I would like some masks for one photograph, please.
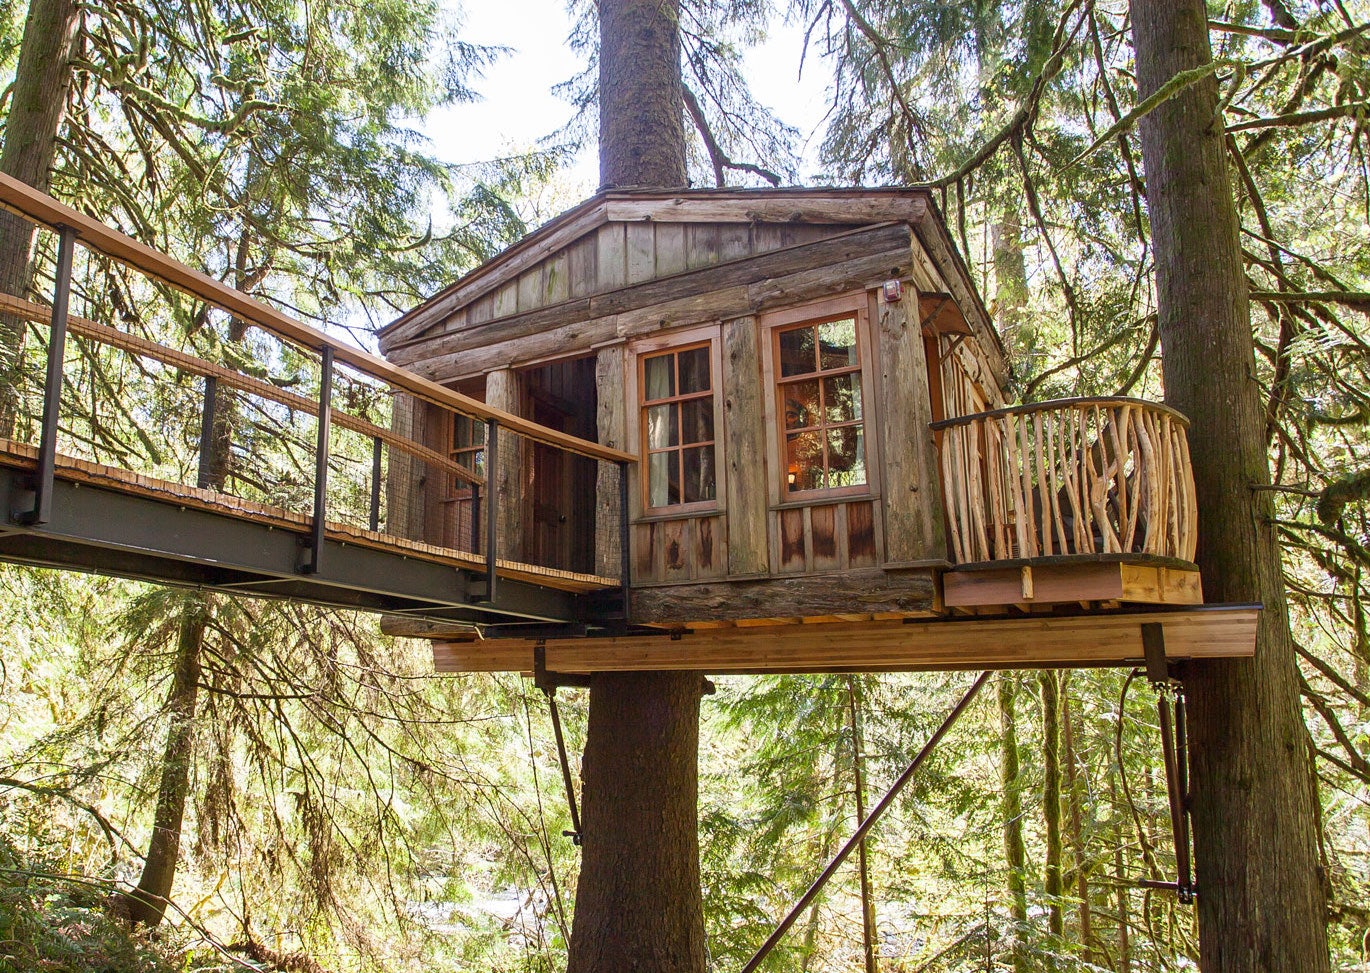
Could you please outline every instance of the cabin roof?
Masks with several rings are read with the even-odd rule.
[[[564,212],[381,329],[381,350],[412,342],[470,304],[515,279],[522,271],[609,223],[744,223],[833,225],[835,233],[856,226],[896,222],[910,225],[941,273],[972,330],[988,341],[986,349],[999,358],[994,369],[1001,383],[1006,382],[1002,343],[928,188],[922,187],[862,188],[702,189],[679,190],[621,189],[602,191]]]

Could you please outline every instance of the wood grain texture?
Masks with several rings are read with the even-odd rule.
[[[1158,621],[1163,627],[1167,658],[1174,660],[1251,657],[1260,609],[1247,606],[1225,606],[1219,609],[1010,618],[924,619],[710,629],[682,635],[679,639],[643,638],[548,640],[545,663],[553,672],[690,668],[707,672],[930,671],[1138,665],[1142,662],[1141,624]],[[532,667],[532,642],[517,640],[496,640],[479,643],[434,643],[434,661],[438,672],[493,671],[529,671]]]
[[[932,419],[928,370],[921,329],[915,319],[917,295],[910,293],[894,304],[878,298],[876,329],[880,391],[878,416],[883,464],[883,506],[886,558],[897,563],[945,557],[946,547],[937,459],[930,426]]]
[[[761,373],[756,317],[750,315],[728,321],[723,325],[722,344],[723,381],[725,396],[723,405],[725,462],[727,471],[726,502],[728,521],[728,573],[736,575],[764,574],[769,568],[766,518],[767,476],[762,388],[757,378]]]
[[[614,448],[627,448],[625,352],[621,345],[601,349],[596,356],[595,379],[597,394],[597,419],[598,441]],[[596,531],[596,573],[605,576],[615,576],[621,573],[621,534],[620,467],[616,464],[600,462],[597,469],[595,509]]]
[[[1105,562],[1089,561],[1081,563],[1028,564],[997,569],[946,572],[942,577],[944,602],[947,607],[1006,606],[1026,602],[1040,604],[1104,601],[1151,604],[1202,604],[1202,594],[1197,569],[1186,570],[1151,564],[1130,564],[1120,559]]]
[[[890,574],[876,568],[825,575],[811,575],[635,588],[632,593],[633,619],[643,624],[680,624],[711,619],[798,618],[844,612],[923,612],[931,610],[935,599],[933,572],[913,570]],[[803,563],[802,551],[795,556]],[[798,542],[803,543],[802,530]]]

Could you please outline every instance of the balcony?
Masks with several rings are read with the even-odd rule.
[[[1203,601],[1193,560],[1197,536],[1196,507],[1186,434],[1188,419],[1164,405],[1131,398],[1079,398],[1045,402],[948,419],[933,425],[940,452],[949,553],[954,565],[943,580],[947,608],[1070,603],[1140,603],[1191,604]]]

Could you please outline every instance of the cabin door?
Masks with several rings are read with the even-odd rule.
[[[528,499],[524,515],[526,527],[525,559],[531,564],[588,573],[594,572],[595,546],[595,499],[597,462],[546,445],[532,443]],[[548,364],[525,373],[526,415],[536,423],[594,442],[597,438],[597,401],[593,356]]]

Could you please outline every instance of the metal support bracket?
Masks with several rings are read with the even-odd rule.
[[[534,648],[534,681],[547,697],[555,741],[558,753],[560,767],[567,798],[572,827],[563,831],[563,835],[571,838],[573,844],[579,847],[582,843],[582,827],[558,708],[555,696],[558,686],[568,684],[555,679],[556,674],[548,674],[545,663],[545,640],[538,639]],[[587,685],[589,677],[584,677]]]
[[[1190,845],[1190,804],[1186,714],[1182,684],[1173,675],[1165,654],[1164,631],[1161,623],[1142,623],[1141,631],[1147,676],[1158,697],[1158,712],[1163,754],[1177,865],[1177,881],[1172,883],[1151,883],[1148,887],[1174,888],[1181,904],[1192,904],[1198,892],[1192,873]]]

